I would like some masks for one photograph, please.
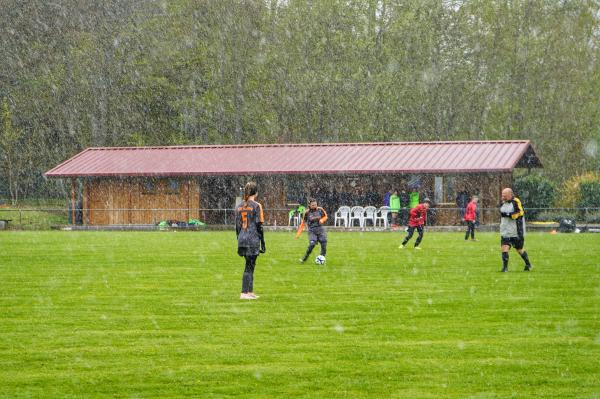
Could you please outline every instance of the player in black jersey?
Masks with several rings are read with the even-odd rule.
[[[242,281],[242,289],[240,299],[256,299],[259,297],[253,293],[253,275],[259,253],[264,253],[266,249],[263,230],[264,217],[262,205],[255,200],[257,195],[257,186],[255,182],[248,182],[244,188],[244,201],[236,208],[236,231],[238,243],[238,255],[245,257],[245,268]]]
[[[323,208],[318,206],[316,199],[311,198],[309,201],[309,209],[304,212],[301,224],[298,229],[296,236],[297,239],[307,225],[308,227],[308,234],[309,244],[305,254],[300,260],[300,263],[304,263],[318,242],[321,247],[321,255],[325,258],[327,247],[327,235],[323,225],[328,219],[327,213]]]

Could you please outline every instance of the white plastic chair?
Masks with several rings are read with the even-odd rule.
[[[375,220],[377,215],[377,208],[373,206],[368,206],[364,208],[364,217],[363,224],[365,228],[368,220],[369,221],[370,221],[374,228],[375,224]]]
[[[294,227],[298,227],[300,225],[301,215],[296,213],[289,215],[288,224],[288,226],[291,226],[293,224]]]
[[[383,206],[379,208],[379,214],[375,219],[375,224],[376,226],[382,224],[379,222],[382,222],[384,228],[388,228],[388,214],[390,213],[390,209],[392,209],[388,206]]]
[[[364,208],[361,206],[353,206],[350,211],[349,222],[349,226],[352,227],[353,223],[354,219],[359,221],[359,226],[362,228],[364,224]]]
[[[344,227],[348,227],[348,220],[351,208],[348,206],[341,206],[335,214],[334,222],[334,226],[338,226],[338,221],[343,222]]]

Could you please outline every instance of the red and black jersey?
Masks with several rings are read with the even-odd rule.
[[[426,221],[427,212],[427,208],[423,204],[419,204],[414,208],[410,210],[410,215],[408,225],[411,227],[416,227],[424,225]]]
[[[476,219],[477,205],[475,202],[471,201],[467,206],[465,211],[464,220],[467,221],[475,221]]]

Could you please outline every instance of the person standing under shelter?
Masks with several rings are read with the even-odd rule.
[[[391,222],[391,227],[394,228],[398,227],[398,223],[397,219],[398,213],[400,209],[400,198],[399,198],[397,190],[393,190],[393,192],[390,198],[390,202]]]
[[[245,258],[245,267],[242,280],[242,287],[240,299],[252,300],[260,298],[253,291],[253,275],[259,253],[266,253],[266,248],[263,231],[264,215],[262,205],[256,201],[257,191],[257,187],[256,183],[251,181],[246,184],[244,188],[244,201],[236,208],[236,232],[238,243],[238,255]]]
[[[383,206],[385,206],[389,207],[390,205],[390,198],[392,194],[392,190],[388,190],[385,194],[383,198]]]
[[[466,190],[462,189],[461,191],[457,193],[456,202],[457,207],[458,207],[461,219],[465,220],[465,213],[466,207],[469,201],[469,194]]]
[[[413,209],[419,205],[420,201],[420,194],[417,189],[416,187],[413,187],[409,195],[409,209]]]
[[[472,241],[476,241],[475,236],[475,224],[477,217],[477,211],[478,197],[474,195],[471,200],[467,205],[464,216],[463,221],[467,223],[467,230],[465,236],[465,242],[469,239],[470,234]]]
[[[404,189],[402,189],[399,195],[400,199],[400,223],[401,225],[405,225],[408,223],[409,211],[410,196],[409,195]]]
[[[515,248],[525,263],[524,271],[530,271],[532,267],[527,253],[524,249],[524,237],[525,231],[524,214],[524,210],[520,200],[515,196],[511,188],[504,188],[501,193],[502,203],[500,209],[500,217],[501,215],[500,226],[502,259],[503,265],[502,272],[508,272],[509,251],[511,246]]]

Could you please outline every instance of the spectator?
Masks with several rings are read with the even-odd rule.
[[[365,201],[366,199],[365,205],[372,206],[376,206],[381,200],[380,194],[372,190],[369,190],[365,195]]]
[[[416,187],[412,187],[410,195],[409,193],[409,208],[412,209],[419,205],[420,201],[420,195]]]
[[[392,190],[388,190],[384,196],[383,199],[383,206],[390,206],[390,198],[392,194]]]
[[[398,195],[397,189],[396,191],[395,189],[390,197],[390,202],[391,222],[391,226],[392,228],[396,228],[398,226],[397,221],[397,216],[400,209],[400,198]]]
[[[400,209],[401,207],[400,214],[400,224],[403,225],[407,225],[408,221],[409,211],[410,197],[408,193],[403,189],[402,188],[400,195],[399,194],[400,200]]]
[[[466,207],[469,201],[469,193],[464,189],[461,190],[461,191],[457,193],[456,202],[456,204],[459,210],[461,220],[464,220],[465,212]]]
[[[353,206],[354,205],[352,195],[349,193],[345,191],[344,191],[340,193],[340,197],[341,205],[349,206]]]

